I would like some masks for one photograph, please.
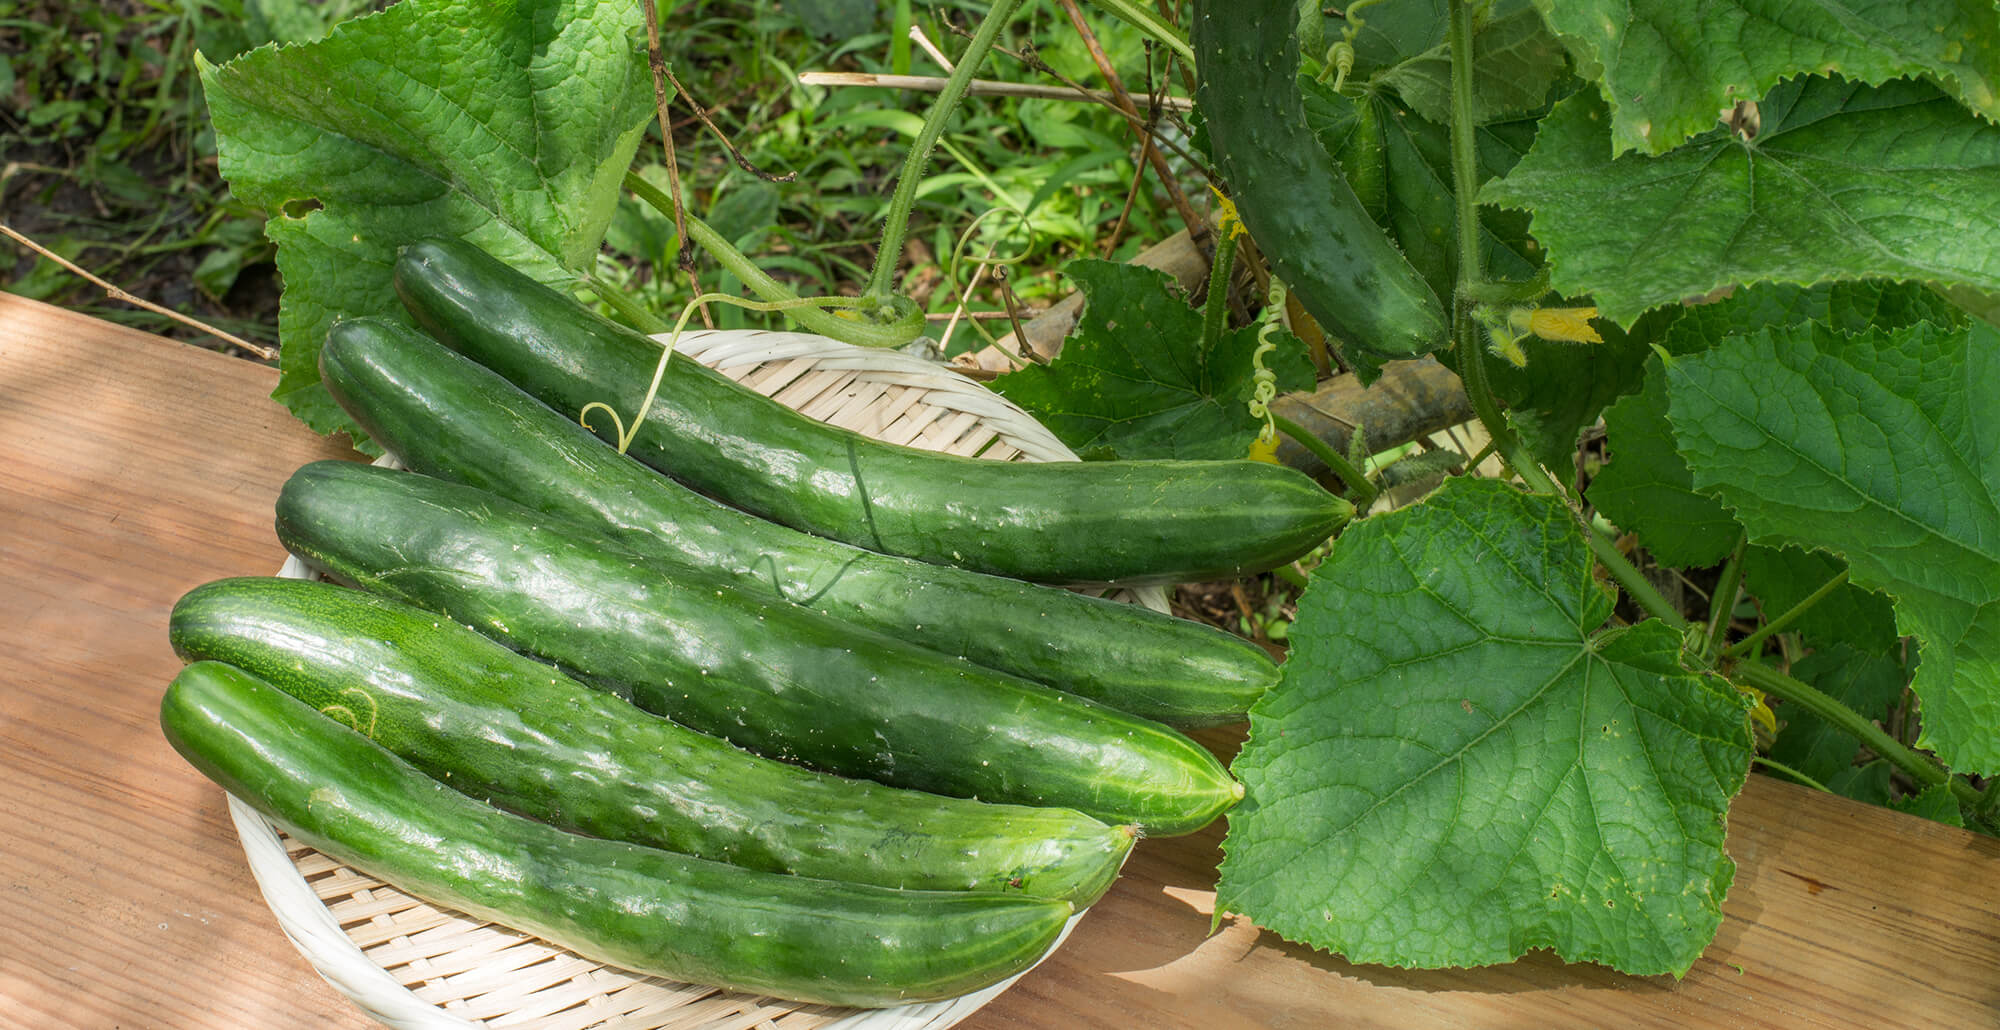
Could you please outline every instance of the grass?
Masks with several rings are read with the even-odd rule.
[[[216,172],[214,146],[191,62],[195,51],[225,58],[266,42],[314,38],[336,21],[368,6],[353,0],[316,4],[267,0],[138,0],[86,5],[57,0],[0,0],[0,115],[0,219],[129,291],[262,344],[276,342],[276,283],[259,215],[231,201]],[[162,317],[108,301],[96,288],[23,250],[11,250],[0,268],[0,288],[146,329],[192,339],[207,339]]]
[[[90,6],[57,0],[0,1],[0,220],[129,291],[262,344],[275,344],[278,280],[260,215],[229,198],[191,61],[197,51],[218,62],[261,44],[315,39],[341,20],[383,5],[377,0],[123,0]],[[668,61],[753,166],[796,178],[780,184],[742,170],[678,101],[671,113],[688,203],[770,271],[807,293],[851,293],[866,276],[894,175],[930,95],[874,88],[802,86],[796,74],[810,69],[943,75],[906,33],[914,25],[948,54],[962,46],[953,28],[972,24],[984,5],[957,2],[937,8],[838,0],[783,4],[700,0],[660,6]],[[1102,107],[1070,101],[972,98],[961,108],[931,168],[904,254],[903,287],[932,312],[957,306],[979,256],[1016,257],[1005,277],[1018,305],[1031,307],[1065,291],[1060,264],[1085,253],[1124,257],[1180,227],[1151,177],[1127,205],[1136,165],[1134,137],[1120,116]],[[671,220],[629,200],[621,206],[605,244],[602,272],[658,311],[672,312],[691,294],[675,267]],[[198,332],[118,303],[55,265],[16,248],[0,266],[0,289],[181,338],[207,342]],[[1087,86],[1102,85],[1099,70],[1059,6],[1041,0],[1028,4],[1003,45]],[[1093,12],[1090,22],[1121,77],[1138,91],[1149,81],[1146,52],[1136,30]],[[1019,58],[1000,56],[980,76],[1052,85],[1056,79]],[[989,312],[1006,308],[990,271],[968,307]],[[639,154],[642,175],[665,181],[657,136]],[[730,309],[715,313],[719,325],[761,324],[767,318]],[[731,290],[735,284],[710,269],[701,286]]]

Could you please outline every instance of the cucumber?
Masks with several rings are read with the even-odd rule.
[[[1077,593],[868,551],[793,530],[719,504],[631,459],[477,364],[398,323],[366,318],[337,324],[319,355],[322,381],[339,404],[382,446],[414,471],[486,490],[533,509],[600,527],[622,545],[647,555],[726,575],[735,588],[805,605],[828,615],[1183,728],[1237,722],[1277,677],[1277,666],[1261,648],[1209,626]]]
[[[295,555],[334,578],[447,616],[513,647],[557,664],[587,684],[626,696],[643,708],[762,755],[885,784],[995,802],[1072,808],[1112,824],[1135,824],[1154,836],[1192,832],[1240,798],[1242,790],[1210,752],[1168,727],[947,655],[902,643],[797,606],[766,603],[715,578],[649,561],[563,523],[472,488],[384,468],[327,460],[306,465],[287,482],[277,504],[279,538]]]
[[[1445,345],[1448,324],[1438,297],[1368,213],[1338,165],[1309,130],[1299,87],[1298,8],[1288,0],[1252,0],[1249,6],[1216,10],[1213,0],[1195,0],[1191,37],[1199,78],[1195,100],[1205,115],[1213,156],[1233,192],[1240,216],[1273,271],[1291,286],[1309,313],[1331,334],[1380,357],[1410,357]]]
[[[1012,894],[901,890],[760,872],[634,844],[573,834],[488,806],[447,787],[352,730],[247,673],[216,661],[184,667],[163,696],[160,718],[167,740],[199,771],[310,846],[426,900],[530,933],[591,959],[641,973],[818,1003],[877,1007],[957,996],[999,981],[1030,966],[1055,942],[1074,906],[1067,902]]]
[[[170,640],[183,659],[224,661],[357,728],[383,747],[464,794],[561,828],[772,872],[909,889],[1014,891],[1089,905],[1109,887],[1134,838],[1130,827],[1110,827],[1074,811],[975,802],[828,776],[748,754],[721,740],[644,713],[467,629],[399,602],[320,582],[243,577],[207,583],[181,598],[170,617]]]
[[[1065,583],[1156,583],[1240,577],[1292,561],[1325,540],[1353,513],[1351,507],[1294,470],[1249,460],[1020,463],[956,457],[887,444],[804,416],[688,359],[668,361],[655,402],[645,413],[627,452],[721,502],[801,530],[875,551],[1034,581]],[[660,344],[596,316],[570,298],[534,281],[468,243],[439,240],[409,245],[396,260],[395,287],[417,322],[438,339],[500,374],[569,418],[593,402],[606,402],[631,421],[661,358]],[[601,435],[616,432],[602,413],[590,420]]]

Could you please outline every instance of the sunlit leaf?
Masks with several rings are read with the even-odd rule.
[[[1723,851],[1724,812],[1745,777],[1751,745],[1744,699],[1727,685],[1679,667],[1680,635],[1656,622],[1611,629],[1612,596],[1593,578],[1591,558],[1576,521],[1557,499],[1522,494],[1498,482],[1455,480],[1420,505],[1368,519],[1347,530],[1301,600],[1283,680],[1253,708],[1250,738],[1232,767],[1249,792],[1230,818],[1218,903],[1286,937],[1363,962],[1430,967],[1504,963],[1535,947],[1644,974],[1685,972],[1713,936],[1734,867]]]

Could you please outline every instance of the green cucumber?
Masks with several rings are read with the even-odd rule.
[[[1195,622],[1060,589],[877,553],[792,530],[715,502],[631,459],[472,361],[398,323],[366,318],[336,324],[320,354],[321,379],[334,398],[379,444],[416,472],[484,489],[533,509],[604,528],[622,547],[725,575],[740,589],[794,602],[885,634],[1034,680],[1170,725],[1189,727],[1237,722],[1277,677],[1277,666],[1263,650],[1237,637]]]
[[[573,834],[492,807],[450,789],[347,727],[249,674],[222,663],[202,662],[185,667],[164,692],[159,719],[168,741],[199,771],[313,848],[424,899],[524,931],[586,957],[646,974],[824,1004],[885,1006],[957,996],[1000,981],[1028,967],[1054,943],[1074,908],[1068,902],[1009,894],[900,890],[755,871],[629,843]]]
[[[1110,827],[1074,811],[975,802],[834,777],[751,755],[721,740],[647,714],[450,621],[392,600],[316,581],[242,577],[208,583],[181,598],[170,617],[170,640],[184,660],[223,660],[346,722],[424,772],[475,798],[564,829],[774,872],[908,889],[1013,891],[1089,905],[1109,887],[1134,837],[1129,827]]]
[[[1268,569],[1300,557],[1331,535],[1352,513],[1351,507],[1294,470],[1254,461],[1004,462],[944,455],[885,443],[808,418],[688,359],[668,361],[657,396],[636,429],[628,453],[712,497],[765,518],[866,549],[1040,582],[1147,583],[1232,578]],[[572,299],[521,274],[467,242],[427,241],[406,247],[395,264],[396,289],[420,325],[445,344],[494,370],[569,418],[596,401],[608,404],[629,422],[636,416],[662,354],[659,343],[593,315]],[[600,434],[615,434],[612,420],[597,411],[589,421]]]
[[[1439,298],[1369,214],[1337,164],[1308,128],[1299,85],[1298,7],[1289,0],[1253,0],[1248,8],[1215,9],[1213,0],[1195,0],[1191,38],[1200,79],[1195,98],[1204,114],[1215,161],[1233,192],[1239,215],[1270,266],[1294,291],[1308,312],[1332,335],[1383,358],[1411,357],[1444,345],[1448,322]]]
[[[944,654],[902,643],[795,605],[764,602],[721,579],[650,561],[558,520],[472,488],[386,468],[330,461],[306,465],[285,485],[277,505],[279,538],[292,552],[333,578],[443,614],[518,649],[557,664],[587,684],[627,696],[641,707],[763,755],[891,785],[996,802],[1067,808],[1159,836],[1192,832],[1240,798],[1242,790],[1210,752],[1168,727]]]

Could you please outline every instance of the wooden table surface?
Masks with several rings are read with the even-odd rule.
[[[273,370],[0,294],[0,726],[0,1026],[285,1028],[373,1026],[314,974],[276,927],[246,869],[220,793],[166,746],[155,725],[157,698],[179,664],[166,645],[165,616],[179,594],[213,577],[274,572],[283,556],[271,528],[271,506],[282,481],[302,462],[349,452],[308,432],[270,399]],[[1121,880],[1055,956],[962,1026],[972,1028],[1548,1027],[2000,1027],[2000,842],[1754,776],[1732,811],[1728,846],[1739,867],[1719,937],[1685,979],[1637,978],[1536,956],[1505,967],[1424,972],[1354,965],[1287,944],[1236,918],[1208,937],[1220,831],[1141,843]]]

